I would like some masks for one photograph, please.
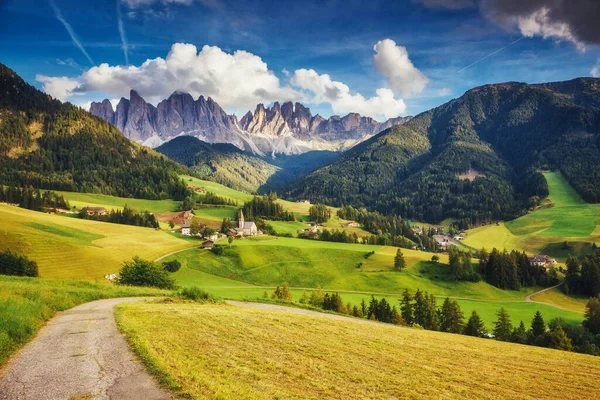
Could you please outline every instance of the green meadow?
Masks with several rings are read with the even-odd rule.
[[[131,259],[135,255],[150,259],[154,259],[170,252],[197,245],[197,242],[189,242],[159,230],[147,228],[85,220],[37,212],[7,205],[0,204],[0,252],[9,249],[28,256],[38,263],[40,276],[54,278],[83,279],[102,279],[106,274],[118,272],[122,265],[123,261]]]
[[[88,206],[97,207],[104,207],[108,210],[115,209],[122,209],[125,205],[137,211],[148,211],[152,213],[163,213],[175,211],[179,208],[179,202],[172,200],[151,200],[128,198],[119,197],[100,194],[95,194],[59,191],[54,192],[64,196],[69,202],[71,206],[80,209]]]
[[[548,172],[543,174],[548,182],[550,207],[537,210],[512,221],[495,225],[490,225],[477,228],[468,231],[464,243],[472,247],[479,249],[484,247],[488,249],[495,247],[500,249],[504,248],[508,250],[524,250],[530,253],[543,253],[564,262],[568,254],[583,255],[592,253],[592,244],[596,242],[600,243],[600,205],[593,205],[585,203],[567,182],[560,173]],[[565,248],[564,241],[567,241],[569,246]]]
[[[206,250],[192,249],[170,256],[164,260],[176,259],[182,263],[182,268],[175,275],[181,286],[198,286],[224,298],[243,299],[254,299],[263,297],[265,291],[272,294],[273,288],[286,282],[291,286],[295,301],[299,300],[304,290],[313,290],[319,287],[329,291],[340,293],[344,301],[359,305],[363,299],[368,302],[370,296],[385,297],[393,304],[397,304],[402,292],[406,289],[413,293],[418,289],[436,295],[441,303],[444,297],[456,298],[467,316],[473,310],[479,311],[488,328],[492,328],[498,309],[505,307],[517,325],[521,319],[529,325],[535,311],[540,310],[548,320],[559,317],[570,323],[581,323],[584,314],[578,309],[563,310],[549,305],[524,302],[526,295],[538,289],[529,288],[518,291],[503,291],[484,282],[455,282],[448,279],[447,257],[442,255],[441,263],[430,262],[430,253],[402,249],[409,268],[401,272],[394,271],[392,266],[396,248],[321,242],[287,238],[260,240],[235,240],[231,246],[224,244],[224,254],[219,257]]]

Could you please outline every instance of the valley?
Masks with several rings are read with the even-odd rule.
[[[155,107],[134,91],[113,110],[111,102],[92,103],[92,113],[42,93],[0,63],[0,365],[14,368],[9,359],[32,353],[49,330],[59,335],[98,335],[104,319],[115,319],[134,352],[163,387],[188,398],[394,398],[398,397],[499,398],[596,398],[593,382],[600,345],[600,255],[599,157],[600,85],[592,78],[537,85],[514,83],[480,86],[456,99],[413,117],[392,117],[383,122],[354,113],[324,119],[298,102],[261,104],[238,120],[209,97],[195,98],[179,90]],[[103,314],[94,316],[82,331],[56,333],[53,323],[79,314],[79,308],[53,319],[56,313],[93,300],[136,297],[102,304]],[[78,358],[102,371],[109,359],[62,349],[63,367]],[[69,393],[69,400],[97,396],[89,393]],[[136,357],[124,346],[120,356],[132,360]],[[86,336],[61,343],[89,343]],[[81,306],[84,312],[97,309],[93,303]]]

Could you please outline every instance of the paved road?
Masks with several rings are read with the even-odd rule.
[[[129,348],[123,335],[118,332],[114,316],[114,306],[120,303],[143,300],[140,298],[123,298],[96,301],[81,305],[59,314],[42,329],[36,338],[12,358],[0,374],[0,400],[51,400],[108,399],[131,400],[162,400],[171,398],[169,393],[159,388],[153,377],[148,374]]]

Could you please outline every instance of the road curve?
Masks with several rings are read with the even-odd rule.
[[[143,300],[143,298],[122,298],[95,301],[78,306],[59,314],[48,322],[35,339],[13,357],[0,373],[0,400],[53,400],[92,399],[155,400],[171,399],[171,395],[159,387],[152,376],[148,374],[129,348],[125,338],[118,331],[114,316],[114,306],[122,303]]]

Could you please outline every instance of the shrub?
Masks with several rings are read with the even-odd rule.
[[[218,245],[215,245],[210,251],[214,254],[218,256],[222,255],[223,254],[223,250],[222,246]]]
[[[185,288],[181,290],[180,296],[190,300],[197,301],[209,301],[207,300],[215,301],[214,297],[207,292],[199,288],[194,286],[194,287]]]
[[[142,259],[136,256],[132,261],[124,262],[124,265],[120,272],[118,282],[123,285],[155,287],[163,289],[175,289],[175,279],[169,275],[171,274],[161,266],[154,262]]]
[[[180,268],[181,267],[181,263],[177,260],[170,260],[172,261],[164,262],[163,263],[163,268],[167,271],[171,273],[177,272]]]
[[[38,275],[38,268],[37,263],[26,256],[21,256],[9,250],[0,253],[0,274],[7,275],[37,277]]]

